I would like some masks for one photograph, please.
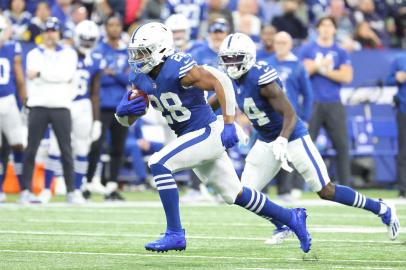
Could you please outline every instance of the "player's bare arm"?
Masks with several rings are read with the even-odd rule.
[[[235,110],[235,100],[234,93],[232,87],[231,81],[226,77],[226,75],[212,68],[211,69],[199,66],[195,66],[190,70],[186,76],[182,78],[181,82],[182,86],[187,87],[193,86],[200,89],[208,91],[215,91],[219,103],[222,110],[225,123],[230,123],[234,122]]]
[[[90,97],[92,105],[93,115],[93,119],[96,120],[100,120],[100,106],[99,104],[100,100],[99,96],[100,82],[100,78],[102,74],[101,72],[98,72],[94,77],[92,81],[91,80],[90,91]]]
[[[26,104],[27,96],[25,81],[24,77],[24,73],[22,65],[22,60],[21,56],[18,56],[14,57],[14,70],[16,81],[18,94],[23,105],[24,104],[25,105]]]
[[[209,97],[207,101],[208,103],[211,107],[213,111],[215,111],[220,108],[220,104],[216,96],[217,95],[213,95]]]
[[[275,81],[261,88],[261,95],[268,99],[269,104],[275,109],[276,113],[277,112],[283,116],[283,126],[280,135],[281,136],[287,139],[289,138],[295,126],[297,119],[296,114],[291,104],[284,93],[280,85]]]

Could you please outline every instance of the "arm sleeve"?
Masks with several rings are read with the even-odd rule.
[[[351,65],[351,60],[348,53],[343,49],[340,49],[340,64],[339,62],[338,67],[340,67],[342,65]]]
[[[304,121],[308,122],[310,119],[312,111],[313,99],[313,92],[310,80],[308,74],[304,68],[303,65],[300,65],[299,83],[300,87],[300,91],[303,96],[303,104],[302,117]]]
[[[180,79],[184,77],[196,64],[196,63],[190,55],[186,55],[188,54],[181,56],[183,55],[178,55],[183,57],[180,58],[179,65],[178,78]]]
[[[395,86],[397,85],[396,76],[395,78],[396,73],[398,70],[398,60],[395,60],[391,65],[390,73],[386,79],[385,83],[390,86]]]
[[[40,78],[49,82],[58,83],[67,82],[71,81],[74,77],[75,73],[77,69],[77,64],[78,58],[76,52],[72,49],[63,49],[68,51],[62,51],[64,56],[59,59],[60,61],[59,63],[55,63],[52,65],[44,66],[40,71]]]
[[[278,75],[277,70],[270,66],[262,66],[259,70],[259,74],[257,84],[259,86],[264,86],[269,84],[276,80],[280,80],[279,79]]]
[[[116,82],[123,86],[127,86],[128,82],[128,74],[126,73],[118,73],[112,78],[114,78]]]

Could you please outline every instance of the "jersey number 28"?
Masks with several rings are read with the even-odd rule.
[[[189,120],[191,116],[191,112],[187,108],[182,106],[182,102],[177,94],[169,92],[161,94],[159,100],[156,96],[149,95],[150,102],[153,103],[155,109],[163,113],[168,123],[169,124],[173,124],[174,119],[177,122],[181,122]],[[165,115],[165,108],[170,114]]]

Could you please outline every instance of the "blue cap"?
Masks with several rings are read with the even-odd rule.
[[[215,20],[209,25],[208,33],[220,32],[227,33],[230,31],[228,22],[224,19],[223,18],[219,18]]]
[[[54,31],[60,31],[61,27],[60,22],[56,17],[49,17],[46,22],[45,25],[45,31],[53,30]]]

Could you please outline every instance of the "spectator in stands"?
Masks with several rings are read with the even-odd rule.
[[[76,94],[73,82],[76,70],[78,58],[76,53],[72,48],[59,46],[61,26],[57,18],[52,17],[47,20],[43,36],[43,45],[38,46],[29,52],[27,56],[27,74],[28,82],[27,87],[28,97],[27,106],[30,108],[28,126],[28,144],[25,153],[23,168],[23,183],[20,201],[22,203],[28,203],[30,199],[30,191],[36,154],[41,140],[50,123],[56,136],[61,153],[62,162],[67,192],[67,202],[73,203],[74,180],[73,167],[73,159],[71,143],[71,119],[70,108],[72,101]]]
[[[104,56],[107,68],[104,70],[100,80],[100,103],[101,107],[100,116],[102,124],[102,134],[99,140],[93,143],[89,155],[89,164],[87,174],[87,181],[91,182],[94,176],[97,164],[98,164],[102,148],[106,138],[106,134],[109,130],[111,136],[110,155],[110,171],[109,178],[105,180],[108,193],[105,198],[107,200],[125,200],[117,191],[118,186],[117,184],[119,171],[121,166],[125,141],[128,129],[120,125],[114,117],[115,109],[127,89],[129,68],[127,60],[127,45],[121,40],[122,30],[122,23],[121,18],[117,15],[112,15],[105,21],[106,39],[102,41],[96,49],[95,52]],[[83,193],[87,200],[90,196],[90,192]]]
[[[64,28],[67,22],[70,18],[70,16],[72,8],[72,1],[74,0],[55,0],[55,2],[51,9],[51,13],[54,17],[58,18],[61,23]]]
[[[158,0],[148,0],[146,6],[145,10],[143,14],[143,18],[146,19],[153,20],[157,20],[161,19],[162,16],[161,15],[166,1]]]
[[[335,19],[337,24],[337,30],[336,37],[337,41],[341,44],[351,42],[351,37],[353,33],[353,30],[354,26],[352,22],[349,17],[349,13],[347,9],[345,8],[345,4],[344,0],[331,0],[330,5],[327,10],[327,13]]]
[[[404,53],[395,59],[392,65],[391,71],[387,82],[390,85],[396,85],[398,88],[398,92],[394,98],[397,111],[398,137],[398,145],[397,168],[397,174],[399,193],[399,197],[406,198],[406,54]]]
[[[196,39],[206,32],[201,30],[207,29],[207,23],[206,25],[208,8],[207,7],[207,1],[195,0],[169,0],[165,1],[166,5],[162,15],[163,19],[165,19],[171,15],[176,13],[180,13],[184,15],[189,21],[191,29],[191,38],[192,40]]]
[[[355,41],[359,43],[359,47],[363,49],[372,49],[383,48],[383,45],[381,40],[375,32],[373,31],[368,22],[364,21],[358,24],[355,29],[353,37]]]
[[[190,51],[190,53],[194,58],[198,65],[207,65],[215,67],[218,67],[219,63],[217,51],[218,52],[221,44],[229,32],[229,25],[225,19],[219,18],[209,25],[209,31],[207,41],[204,45],[200,46],[194,50]]]
[[[258,12],[258,4],[257,0],[240,0],[238,3],[238,9],[232,13],[233,19],[234,28],[235,32],[240,32],[249,35],[255,42],[259,42],[259,38],[261,27],[261,23],[260,19],[256,15]]]
[[[23,0],[12,0],[10,3],[10,10],[5,10],[4,15],[9,19],[12,24],[13,33],[12,34],[12,39],[14,40],[23,41],[24,39],[24,35],[28,28],[28,26],[31,20],[31,14],[27,11],[25,11],[25,1]]]
[[[303,1],[307,6],[307,7],[309,22],[312,26],[313,25],[318,21],[316,20],[325,14],[329,4],[331,0],[305,0]]]
[[[225,8],[225,3],[227,3],[223,0],[208,0],[208,22],[210,23],[214,21],[215,19],[222,18],[226,19],[230,27],[230,33],[234,33],[234,29],[232,13],[229,9]]]
[[[42,1],[38,3],[35,14],[35,17],[32,18],[27,31],[24,35],[24,40],[28,42],[33,43],[37,45],[42,44],[42,33],[45,29],[45,24],[51,13],[50,7],[46,1]]]
[[[332,141],[337,154],[338,176],[339,184],[348,185],[351,179],[349,151],[345,108],[341,102],[340,91],[342,84],[352,82],[353,72],[348,53],[335,42],[336,23],[333,17],[327,16],[319,19],[316,25],[318,33],[317,40],[306,45],[302,48],[301,57],[303,59],[305,67],[310,76],[314,93],[314,100],[313,113],[309,125],[309,132],[313,140],[317,138],[320,128],[324,127]]]
[[[312,110],[313,92],[308,74],[303,65],[293,53],[292,54],[293,42],[292,37],[286,32],[279,32],[275,35],[273,43],[275,54],[266,60],[269,63],[277,70],[286,91],[287,96],[294,108],[296,112],[305,123],[309,123]],[[293,186],[293,182],[295,183],[294,187],[300,190],[302,187],[302,180],[299,174],[295,173],[288,173],[283,170],[277,175],[278,196],[287,200],[291,200],[291,193]]]
[[[384,19],[381,15],[377,13],[375,9],[375,5],[373,0],[360,0],[356,10],[352,14],[353,25],[357,25],[364,21],[368,22],[370,26],[382,41],[385,46],[388,42],[388,38]]]
[[[269,25],[266,25],[262,27],[261,32],[261,44],[258,50],[257,49],[257,53],[256,57],[257,61],[265,59],[271,56],[274,52],[273,43],[274,35],[276,34],[276,30],[273,26]]]
[[[307,29],[303,22],[297,17],[298,4],[298,0],[283,0],[283,9],[284,13],[280,16],[274,17],[272,21],[272,25],[276,28],[277,31],[284,31],[290,34],[294,40],[295,44],[300,44],[302,40],[303,40],[307,37],[308,33]]]
[[[17,42],[9,40],[12,34],[11,25],[3,15],[0,15],[0,54],[2,71],[0,75],[0,153],[2,148],[3,143],[10,145],[13,151],[14,161],[14,170],[21,187],[22,183],[22,170],[24,131],[22,120],[20,116],[20,112],[16,100],[16,93],[20,99],[22,105],[26,103],[26,92],[24,75],[21,56],[22,52],[21,45]],[[6,197],[3,191],[3,174],[5,174],[7,167],[7,161],[3,169],[2,159],[0,162],[0,202],[6,202]],[[2,135],[7,139],[7,143],[2,141]]]

